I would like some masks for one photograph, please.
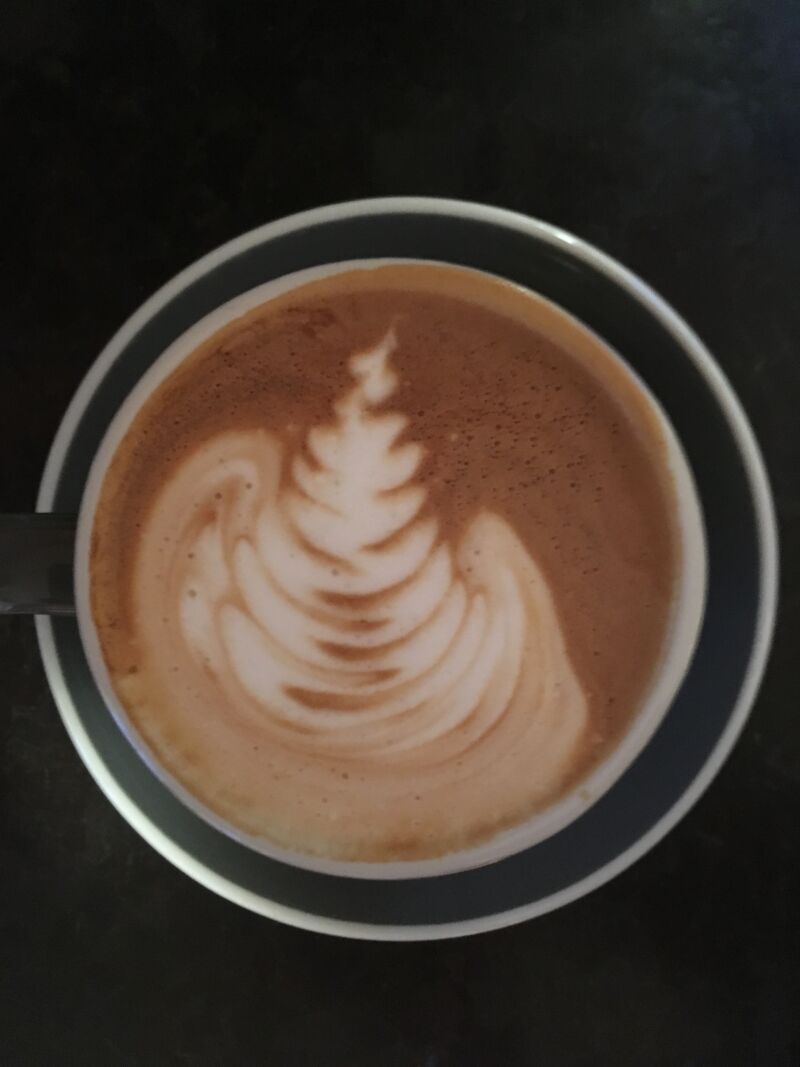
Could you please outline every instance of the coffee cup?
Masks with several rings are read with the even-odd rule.
[[[341,915],[315,918],[313,906],[287,903],[296,887],[333,879],[339,896],[384,899],[383,908],[398,907],[392,887],[455,884],[528,867],[536,855],[580,837],[612,802],[646,776],[674,771],[668,762],[657,764],[659,740],[687,723],[676,712],[689,682],[708,686],[708,667],[700,664],[715,587],[714,546],[721,519],[710,511],[697,449],[697,423],[689,423],[650,346],[658,335],[662,352],[680,350],[684,373],[701,384],[745,464],[742,492],[753,510],[758,587],[743,664],[750,672],[720,714],[701,765],[677,795],[665,812],[599,869],[605,872],[651,839],[731,741],[731,722],[743,720],[766,651],[774,593],[774,537],[768,493],[755,446],[735,401],[704,350],[672,311],[621,267],[557,230],[495,209],[437,201],[398,200],[342,205],[270,225],[221,249],[180,276],[145,305],[110,343],[81,386],[54,443],[40,495],[40,508],[67,511],[81,495],[75,518],[42,517],[11,534],[33,560],[6,602],[56,611],[76,610],[76,619],[41,619],[38,624],[49,676],[70,732],[93,773],[112,800],[149,840],[205,883],[253,908],[308,925],[386,937],[385,930],[430,930],[432,936],[509,921],[590,883],[591,874],[511,908],[485,902],[483,916],[375,922]],[[656,464],[668,477],[677,558],[658,656],[623,731],[584,772],[534,811],[458,847],[458,838],[399,855],[378,847],[364,856],[346,847],[332,853],[299,836],[252,833],[231,807],[210,802],[208,791],[178,772],[134,714],[104,651],[104,626],[91,595],[98,514],[109,472],[142,413],[202,346],[242,318],[284,301],[296,305],[309,286],[341,286],[342,279],[398,271],[424,273],[433,263],[473,274],[480,284],[511,289],[553,332],[568,331],[573,358],[582,346],[614,371],[614,395],[627,390],[636,398],[663,447]],[[350,353],[388,371],[391,321],[383,334]],[[592,303],[598,278],[617,299],[617,309]],[[539,631],[554,631],[569,646],[569,626],[564,631],[538,607]],[[350,763],[335,762],[336,787],[347,795]],[[576,267],[590,283],[580,294],[570,289]],[[552,586],[532,563],[524,581]],[[63,579],[74,535],[74,569],[71,584]],[[591,850],[572,843],[573,856],[586,863]],[[64,479],[69,464],[75,469],[69,496]],[[568,686],[572,673],[564,666],[557,685]],[[480,240],[492,230],[499,240],[489,248]],[[229,876],[246,866],[248,877]]]

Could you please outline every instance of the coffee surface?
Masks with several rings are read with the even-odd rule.
[[[432,857],[476,844],[555,802],[618,743],[640,705],[664,645],[677,570],[675,505],[660,426],[648,400],[604,345],[549,304],[506,283],[455,268],[409,265],[350,271],[279,296],[226,326],[194,351],[150,396],[118,448],[105,479],[95,517],[91,562],[92,609],[106,665],[119,700],[156,760],[205,806],[240,831],[290,849],[339,859],[375,861]]]

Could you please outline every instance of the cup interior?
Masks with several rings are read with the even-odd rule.
[[[379,879],[421,878],[455,873],[490,864],[523,851],[559,832],[586,812],[614,785],[651,739],[668,710],[688,668],[700,632],[706,593],[707,555],[701,508],[695,483],[685,452],[666,412],[643,379],[617,351],[562,306],[526,288],[529,299],[547,306],[549,312],[569,320],[579,335],[603,347],[645,398],[657,419],[666,445],[666,463],[673,483],[680,547],[680,564],[669,623],[662,653],[647,693],[625,733],[603,761],[556,802],[529,819],[475,847],[428,860],[363,863],[332,860],[284,849],[242,832],[211,811],[166,770],[135,729],[116,694],[104,662],[90,607],[90,543],[95,511],[108,465],[131,423],[149,396],[201,343],[226,324],[267,301],[311,281],[356,268],[435,261],[404,257],[357,259],[306,268],[258,285],[216,307],[182,332],[158,356],[125,397],[108,426],[92,462],[79,513],[75,574],[78,623],[84,650],[95,683],[120,729],[149,768],[180,802],[213,827],[245,846],[281,862],[331,876]]]

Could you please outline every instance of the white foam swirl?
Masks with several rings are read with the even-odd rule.
[[[443,540],[419,476],[425,450],[404,437],[410,420],[383,407],[398,383],[388,360],[397,342],[391,330],[377,347],[350,359],[355,385],[335,404],[335,421],[309,431],[304,448],[288,456],[277,437],[259,430],[216,436],[178,468],[160,498],[145,532],[142,574],[147,568],[147,547],[171,540],[171,564],[159,578],[164,613],[179,619],[182,639],[198,667],[222,687],[231,705],[296,749],[402,767],[441,764],[475,752],[502,720],[518,717],[508,743],[525,736],[527,769],[544,792],[564,771],[587,726],[586,700],[569,661],[547,582],[509,525],[492,512],[480,511],[454,546]]]

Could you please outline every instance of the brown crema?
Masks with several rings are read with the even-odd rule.
[[[157,762],[209,810],[240,832],[292,850],[344,860],[375,861],[429,858],[476,845],[554,803],[581,780],[621,739],[645,696],[665,644],[679,563],[676,505],[659,418],[629,373],[598,339],[542,298],[478,272],[423,264],[353,270],[296,288],[231,322],[191,353],[145,402],[118,448],[106,474],[94,520],[91,557],[91,607],[105,662],[120,704]],[[237,465],[253,439],[265,470],[275,455],[275,501],[291,495],[292,457],[304,456],[312,475],[325,465],[310,453],[309,432],[334,425],[336,404],[354,388],[354,355],[375,350],[393,330],[384,365],[392,369],[391,395],[364,402],[365,419],[399,412],[406,421],[391,450],[414,442],[423,457],[411,480],[424,501],[414,522],[436,522],[435,545],[451,546],[454,572],[469,605],[520,603],[519,617],[527,619],[521,680],[510,687],[508,724],[500,715],[471,736],[468,722],[458,722],[469,742],[412,749],[406,736],[386,751],[319,740],[306,720],[273,719],[245,680],[229,681],[202,641],[193,647],[186,626],[203,635],[225,609],[246,612],[245,598],[228,596],[220,582],[197,624],[185,621],[205,534],[234,519],[243,530],[249,513],[227,487],[198,478],[192,521],[164,510],[169,492],[220,446],[219,464]],[[547,735],[530,733],[524,717],[541,663],[561,656],[582,697],[570,740],[557,745],[559,763],[539,782],[531,781]],[[313,715],[329,696],[294,680],[285,690]],[[346,671],[361,652],[334,641],[318,641],[320,657],[339,656]],[[499,557],[471,570],[465,553],[496,543]],[[508,562],[509,592],[491,592],[492,576]],[[528,632],[537,625],[552,630],[547,653]],[[220,622],[220,657],[238,632],[235,618],[227,631]],[[337,556],[313,549],[315,560],[328,563],[338,582]],[[565,702],[572,690],[557,680],[552,684]],[[269,520],[269,502],[251,512]],[[293,619],[302,606],[290,591]],[[242,476],[242,500],[254,486]],[[372,678],[391,685],[391,670]],[[366,696],[353,709],[373,706]]]

